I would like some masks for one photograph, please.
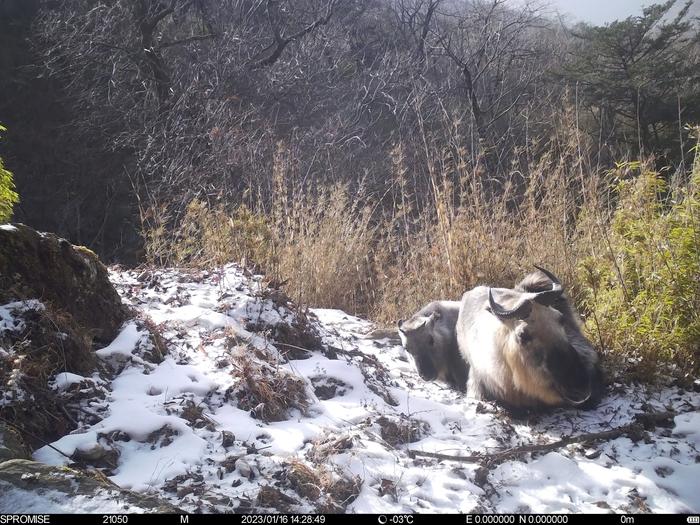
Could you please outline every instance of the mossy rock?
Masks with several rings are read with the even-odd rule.
[[[71,509],[81,497],[95,505],[100,504],[92,498],[100,498],[112,508],[119,506],[123,512],[182,513],[182,510],[156,497],[143,495],[120,488],[98,473],[91,475],[66,467],[55,467],[28,460],[16,459],[0,463],[0,512],[26,512],[27,509],[10,508],[16,501],[13,497],[13,492],[31,493],[32,512],[41,512],[42,508],[56,512],[57,507],[65,507],[64,511]],[[23,501],[31,501],[25,497]]]
[[[107,270],[89,249],[74,246],[53,234],[40,233],[22,224],[0,225],[0,304],[37,298],[39,307],[20,308],[13,314],[21,322],[20,329],[0,331],[0,345],[11,352],[0,357],[0,394],[5,389],[5,403],[0,406],[0,417],[18,429],[25,444],[33,448],[61,437],[75,428],[75,421],[67,412],[54,390],[47,388],[48,382],[59,372],[70,372],[86,376],[93,374],[96,365],[95,346],[104,346],[113,340],[128,313],[108,277]]]
[[[68,241],[50,233],[40,233],[24,224],[0,225],[0,304],[14,300],[34,298],[50,303],[59,309],[70,314],[78,325],[89,331],[94,341],[106,344],[112,340],[126,317],[126,311],[117,292],[109,281],[107,270],[94,253],[87,248],[74,246]]]

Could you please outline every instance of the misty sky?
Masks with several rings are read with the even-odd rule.
[[[582,21],[594,24],[603,24],[618,19],[623,19],[633,15],[640,15],[642,11],[642,6],[647,6],[656,3],[663,3],[664,0],[554,0],[548,0],[549,4],[560,13],[570,15],[566,17],[571,21]],[[696,14],[700,14],[700,0],[695,0],[691,10]],[[677,0],[677,7],[682,5],[685,0]]]

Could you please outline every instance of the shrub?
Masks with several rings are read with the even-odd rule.
[[[13,208],[15,204],[20,201],[15,191],[15,187],[12,173],[4,167],[3,159],[0,156],[0,223],[8,222],[12,216]],[[0,133],[6,131],[5,127],[0,124]]]
[[[274,255],[273,235],[266,216],[253,212],[247,207],[243,205],[230,212],[221,204],[209,204],[196,198],[188,203],[180,221],[173,221],[171,209],[164,205],[154,205],[141,212],[142,228],[146,258],[149,263],[163,265],[173,264],[191,266],[217,266],[233,261],[239,261],[244,265],[257,266],[262,263],[270,264]]]
[[[627,163],[618,165],[615,174],[618,180],[618,201],[611,224],[608,248],[601,256],[584,258],[579,267],[585,293],[581,304],[590,312],[589,329],[598,336],[600,342],[633,377],[649,379],[660,370],[679,376],[695,374],[698,370],[700,346],[700,232],[698,226],[700,219],[700,154],[696,159],[689,183],[672,193],[664,175],[643,163]]]

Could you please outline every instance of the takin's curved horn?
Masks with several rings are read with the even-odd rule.
[[[544,274],[552,281],[553,285],[552,290],[557,290],[562,289],[562,287],[561,283],[557,277],[552,273],[544,268],[537,265],[533,266]]]
[[[570,398],[565,395],[563,397],[566,401],[570,403],[574,406],[578,406],[583,404],[587,402],[591,397],[591,392],[589,392],[586,396],[579,400],[575,400]]]
[[[565,400],[569,403],[574,406],[578,406],[584,404],[591,398],[593,391],[590,379],[590,377],[587,386],[583,391],[579,392],[567,392],[566,389],[559,386],[555,388],[559,393],[562,397]],[[576,394],[580,394],[575,397],[570,394]]]
[[[494,300],[491,287],[489,288],[488,293],[490,312],[500,319],[524,319],[530,314],[532,307],[531,301],[527,298],[522,300],[512,309],[509,310],[505,309]]]
[[[538,303],[547,306],[549,306],[556,302],[561,296],[563,292],[562,284],[556,276],[547,270],[539,266],[534,265],[537,269],[547,276],[552,282],[552,286],[551,290],[548,290],[537,293],[533,300]]]

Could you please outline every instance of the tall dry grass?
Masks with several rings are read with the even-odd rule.
[[[436,298],[456,298],[476,284],[511,285],[536,263],[549,267],[570,284],[575,284],[576,266],[579,259],[595,253],[601,239],[595,234],[596,224],[608,222],[607,199],[601,195],[605,177],[584,165],[579,137],[564,125],[561,132],[547,144],[536,162],[528,163],[526,171],[514,171],[508,181],[489,181],[483,171],[469,171],[465,152],[458,148],[430,157],[428,196],[415,189],[399,143],[392,152],[392,169],[385,192],[370,194],[362,184],[351,189],[346,183],[320,187],[299,183],[291,157],[283,144],[279,144],[268,203],[253,210],[241,205],[230,208],[219,202],[190,201],[181,220],[174,221],[164,208],[151,207],[145,217],[155,226],[145,227],[147,252],[152,263],[213,266],[234,260],[256,266],[276,282],[283,283],[290,296],[303,305],[340,308],[390,323]],[[176,228],[162,226],[176,221]]]
[[[507,180],[491,181],[482,169],[471,169],[459,145],[434,153],[425,148],[429,169],[428,195],[419,192],[412,183],[400,143],[391,152],[393,168],[384,191],[370,193],[362,184],[352,188],[345,183],[319,187],[300,182],[285,144],[279,144],[269,198],[255,208],[192,201],[176,229],[154,228],[147,230],[147,250],[154,263],[213,265],[238,260],[264,271],[269,279],[283,285],[287,293],[301,305],[344,309],[390,325],[434,299],[457,299],[467,290],[479,284],[511,286],[537,264],[548,268],[561,278],[586,321],[590,337],[605,351],[610,350],[625,360],[627,350],[622,341],[637,340],[636,326],[615,324],[616,315],[636,299],[610,290],[625,290],[629,277],[618,266],[623,255],[629,258],[625,237],[619,234],[623,201],[618,190],[620,171],[596,169],[587,159],[587,145],[573,124],[572,114],[563,115],[556,135],[523,153],[524,162]],[[660,360],[671,362],[684,355],[683,371],[697,367],[697,360],[685,352],[674,352],[669,343],[663,356],[648,349],[643,353],[647,372]],[[147,217],[156,224],[166,224],[170,218],[162,212]],[[605,280],[593,276],[597,263],[606,268]],[[654,202],[652,213],[659,217],[665,204]],[[603,308],[601,302],[616,300],[615,308]],[[646,323],[646,333],[654,332]]]
[[[479,284],[511,286],[537,264],[550,268],[577,294],[577,261],[600,251],[600,231],[609,220],[611,203],[607,193],[607,174],[592,169],[580,152],[587,147],[565,118],[559,128],[560,132],[542,147],[537,159],[527,162],[524,170],[514,170],[508,180],[491,181],[481,172],[469,172],[458,148],[449,158],[435,158],[431,174],[431,203],[415,214],[415,221],[408,228],[395,228],[384,242],[378,275],[379,296],[372,306],[372,317],[387,322],[406,316],[434,298],[458,299],[467,290]]]

